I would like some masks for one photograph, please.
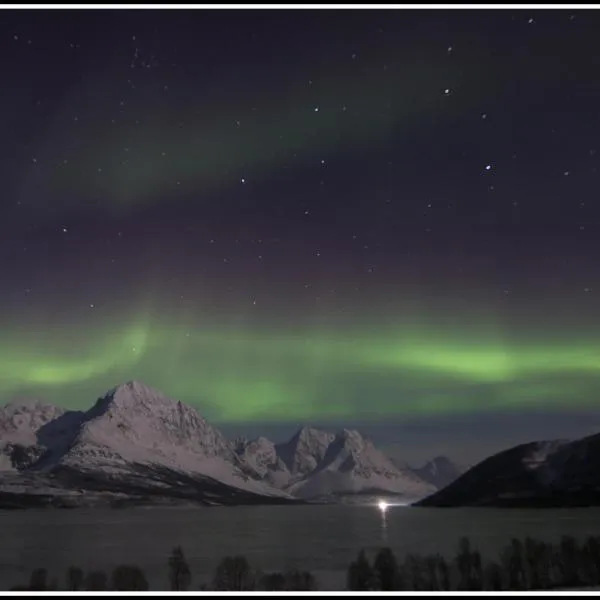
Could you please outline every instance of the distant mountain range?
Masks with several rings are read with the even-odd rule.
[[[333,501],[372,494],[393,495],[404,503],[413,502],[435,492],[459,475],[458,469],[446,458],[438,457],[420,469],[413,469],[386,456],[357,431],[344,430],[335,434],[304,426],[286,443],[274,443],[263,437],[254,440],[238,439],[231,442],[202,418],[194,408],[165,396],[139,382],[129,382],[110,390],[86,412],[70,411],[35,401],[11,403],[0,409],[0,509],[33,506],[55,506],[126,505],[187,502],[204,505],[295,503],[302,501]]]
[[[600,505],[600,433],[574,441],[557,440],[527,443],[496,454],[476,465],[441,490],[416,503],[417,506],[432,507],[480,506],[501,507],[579,507]]]

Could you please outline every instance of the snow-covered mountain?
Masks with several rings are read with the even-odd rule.
[[[306,476],[314,472],[321,464],[331,444],[335,440],[335,435],[328,432],[311,427],[305,426],[300,429],[288,442],[276,445],[276,450],[278,455],[287,468],[290,474],[290,479],[296,480]]]
[[[336,434],[309,427],[303,427],[287,443],[275,444],[264,438],[249,442],[242,441],[238,443],[237,450],[240,455],[260,457],[259,473],[268,481],[297,497],[307,499],[336,497],[354,494],[374,494],[381,493],[397,495],[411,501],[432,493],[436,488],[421,479],[410,469],[397,466],[357,431],[344,430]]]
[[[394,494],[410,502],[432,493],[436,488],[404,464],[395,464],[357,431],[344,430],[336,434],[311,427],[303,427],[289,441],[277,444],[263,437],[250,441],[242,439],[230,442],[192,407],[168,397],[139,382],[132,381],[118,386],[106,393],[86,412],[71,411],[34,401],[12,403],[0,409],[0,505],[18,502],[14,499],[35,492],[37,498],[62,496],[103,497],[157,501],[162,497],[208,504],[289,501],[295,499],[338,499],[343,496],[366,494]]]
[[[262,479],[276,487],[282,489],[288,484],[291,477],[290,471],[277,453],[276,445],[271,441],[264,437],[260,437],[254,440],[238,439],[234,442],[234,447],[237,454],[244,463],[249,467]]]
[[[259,475],[241,459],[221,433],[210,425],[191,407],[169,398],[138,382],[129,382],[115,388],[99,399],[91,409],[84,413],[73,413],[38,403],[9,405],[0,411],[0,441],[6,448],[4,463],[10,462],[10,469],[36,474],[40,478],[49,477],[62,486],[92,487],[96,491],[122,492],[145,495],[172,494],[194,500],[203,498],[211,487],[212,503],[217,503],[220,496],[232,496],[256,502],[261,498],[289,498],[288,494],[262,481]],[[23,464],[16,464],[13,439],[18,442],[20,451],[31,458]]]
[[[494,455],[476,465],[448,486],[418,503],[422,506],[478,506],[523,507],[600,506],[600,433],[574,441],[559,440],[535,442],[520,445]]]
[[[444,488],[458,478],[464,471],[460,467],[444,456],[438,456],[426,463],[423,467],[414,469],[415,474],[425,481],[431,483],[435,488],[440,489]]]
[[[13,402],[0,409],[0,472],[14,471],[29,467],[36,462],[52,448],[65,444],[81,420],[83,413],[70,411],[34,400],[22,400],[17,402]]]

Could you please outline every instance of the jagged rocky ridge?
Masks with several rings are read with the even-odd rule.
[[[286,443],[276,444],[264,438],[231,442],[202,418],[194,408],[167,397],[139,382],[128,382],[109,391],[86,412],[70,411],[38,402],[11,403],[0,410],[0,507],[59,505],[64,506],[180,502],[190,502],[208,505],[256,503],[289,503],[304,499],[327,498],[350,494],[390,493],[411,501],[432,493],[436,488],[409,468],[396,465],[357,432],[347,430],[334,434],[307,427],[303,428]]]
[[[418,477],[434,486],[438,490],[447,486],[458,478],[464,470],[445,456],[438,456],[426,463],[423,467],[414,469],[414,471]]]

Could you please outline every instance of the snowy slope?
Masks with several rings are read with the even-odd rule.
[[[290,482],[291,474],[287,467],[277,453],[276,445],[271,441],[264,437],[260,437],[254,440],[237,439],[234,445],[237,455],[264,480],[278,488],[283,488]]]
[[[168,397],[139,382],[132,381],[109,390],[88,412],[72,412],[37,402],[11,404],[0,410],[0,470],[12,471],[18,478],[11,478],[10,489],[19,489],[18,473],[22,473],[23,489],[61,486],[66,491],[73,489],[120,494],[145,495],[159,493],[194,496],[227,498],[228,502],[253,501],[247,493],[274,498],[306,498],[375,492],[384,492],[402,495],[413,500],[431,493],[434,489],[405,466],[396,465],[357,432],[345,430],[337,434],[310,427],[303,427],[288,442],[276,444],[263,437],[231,443],[191,407]],[[8,473],[0,483],[7,482]]]
[[[443,456],[439,456],[426,463],[423,467],[414,469],[413,470],[418,477],[430,483],[438,489],[444,488],[455,480],[462,474],[463,470],[449,459]]]
[[[59,466],[82,471],[100,471],[120,475],[126,474],[132,466],[161,467],[195,476],[205,476],[240,489],[260,494],[283,496],[282,492],[257,479],[252,470],[246,467],[234,451],[232,446],[219,431],[207,423],[192,407],[168,398],[139,382],[129,382],[115,388],[98,400],[94,407],[86,413],[78,433],[67,451],[55,461],[54,467]]]
[[[335,438],[334,434],[318,429],[310,427],[302,427],[288,442],[276,445],[276,451],[278,456],[289,471],[291,478],[295,480],[310,474],[321,465],[330,446]]]
[[[321,461],[316,468],[291,484],[288,491],[299,497],[306,498],[334,495],[381,492],[400,495],[411,500],[423,497],[433,492],[435,488],[419,478],[408,469],[402,470],[357,431],[344,430],[333,437],[326,450]]]
[[[436,488],[417,476],[410,468],[395,464],[357,431],[344,430],[336,434],[311,427],[303,427],[288,442],[276,444],[262,437],[252,441],[239,440],[236,445],[237,451],[265,480],[302,499],[372,493],[385,493],[401,495],[411,501],[421,498],[433,492]]]
[[[23,400],[10,403],[0,409],[0,471],[13,471],[24,468],[33,464],[50,449],[66,443],[79,424],[82,414],[74,411],[70,411],[34,400]]]

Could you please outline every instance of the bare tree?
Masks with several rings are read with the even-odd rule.
[[[374,575],[373,570],[367,558],[364,550],[361,550],[356,560],[350,564],[347,575],[347,589],[353,591],[368,591],[374,589]]]
[[[172,591],[187,591],[191,583],[191,574],[189,566],[182,549],[179,545],[178,547],[174,548],[171,555],[168,560],[170,585]]]
[[[223,591],[251,591],[255,589],[255,578],[246,558],[243,556],[228,556],[223,559],[216,568],[212,586],[214,590]]]

